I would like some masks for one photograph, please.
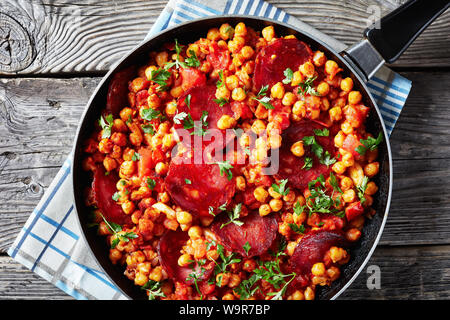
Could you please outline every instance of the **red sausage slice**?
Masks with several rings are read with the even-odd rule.
[[[218,129],[217,124],[218,120],[225,114],[230,116],[234,115],[231,105],[227,103],[221,107],[214,101],[215,99],[216,86],[213,84],[207,84],[191,88],[184,93],[178,100],[178,114],[184,113],[189,114],[194,122],[198,122],[197,131],[205,111],[207,116],[203,123],[206,122],[208,126],[202,126],[202,130],[207,130],[207,134],[202,137],[203,142],[202,145],[205,146],[212,143],[216,146],[222,148],[227,142],[235,136],[229,134],[227,138],[225,130]],[[174,126],[178,134],[181,134],[181,129],[185,129],[190,120],[187,115],[179,123],[175,123]],[[195,138],[190,140],[191,146],[196,138],[201,138],[197,133]],[[190,134],[194,133],[194,128],[187,129]],[[217,136],[221,141],[216,140]]]
[[[225,203],[229,203],[235,192],[235,185],[234,178],[228,180],[226,174],[221,175],[219,165],[212,163],[203,163],[195,164],[193,159],[183,155],[179,155],[172,159],[165,181],[166,188],[172,198],[179,206],[193,214],[201,216],[211,216],[209,212],[211,206],[217,213],[217,208]]]
[[[115,172],[111,172],[107,175],[105,175],[105,171],[102,167],[98,167],[95,172],[93,181],[92,186],[94,198],[97,206],[102,213],[106,220],[122,225],[131,223],[131,218],[123,212],[121,206],[114,201],[112,197],[117,190],[116,185],[119,178]]]
[[[135,73],[135,67],[129,67],[114,74],[109,84],[107,96],[106,109],[108,113],[112,113],[115,118],[118,117],[120,110],[128,105],[128,82],[131,80]]]
[[[316,179],[322,174],[327,178],[331,170],[331,166],[327,167],[326,165],[320,163],[319,160],[311,150],[310,146],[304,146],[305,151],[305,155],[300,158],[291,153],[291,147],[295,142],[300,141],[306,136],[314,136],[318,144],[323,147],[324,151],[328,151],[333,158],[336,152],[334,145],[333,133],[331,129],[328,137],[318,136],[314,134],[314,130],[323,130],[325,127],[318,123],[308,120],[303,120],[292,124],[282,135],[283,146],[280,148],[279,161],[279,171],[275,176],[279,179],[288,179],[290,184],[297,188],[302,189],[306,188],[309,182]],[[305,157],[313,158],[313,165],[311,169],[302,169],[305,163]]]
[[[260,90],[262,86],[267,85],[272,86],[276,83],[281,81],[285,78],[284,71],[288,68],[295,72],[299,66],[312,59],[312,52],[308,45],[303,42],[296,39],[278,39],[273,42],[262,49],[258,54],[255,61],[255,66],[254,77],[253,79],[256,90]]]
[[[348,244],[344,236],[340,232],[326,231],[320,231],[318,232],[310,233],[304,236],[297,245],[290,259],[290,266],[295,273],[303,275],[309,275],[312,267],[315,263],[322,261],[327,250],[328,250],[333,246],[344,246]]]
[[[180,251],[185,244],[189,237],[187,233],[180,230],[176,231],[167,231],[160,239],[157,250],[160,262],[162,266],[167,273],[169,277],[177,281],[190,285],[194,283],[193,279],[187,280],[193,272],[197,275],[199,280],[207,280],[212,274],[214,270],[214,262],[212,261],[202,266],[196,264],[191,267],[188,266],[182,267],[178,265],[178,260],[180,256]]]
[[[221,244],[228,250],[233,252],[237,252],[243,256],[251,257],[261,255],[269,249],[276,237],[278,228],[278,224],[275,217],[271,216],[261,217],[257,211],[251,211],[246,217],[243,217],[238,220],[243,222],[243,226],[239,226],[233,223],[229,223],[221,228],[223,224],[229,221],[228,215],[222,214],[215,220],[211,228],[218,238]],[[248,255],[244,249],[244,245],[248,242],[250,246],[250,249]]]

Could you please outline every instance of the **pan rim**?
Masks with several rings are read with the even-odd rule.
[[[75,179],[73,174],[74,170],[76,153],[80,143],[80,133],[87,115],[92,107],[92,104],[100,90],[113,73],[131,56],[138,50],[157,38],[178,29],[182,29],[191,24],[226,18],[253,20],[274,25],[278,25],[293,30],[314,41],[321,45],[332,53],[351,71],[353,76],[358,80],[358,84],[363,88],[376,112],[378,118],[382,128],[385,141],[389,168],[388,183],[388,190],[385,209],[383,215],[383,219],[377,232],[377,235],[371,247],[364,260],[351,278],[343,285],[341,289],[332,296],[329,300],[335,300],[351,285],[365,267],[372,256],[381,238],[388,216],[392,197],[393,179],[393,173],[392,156],[389,138],[380,110],[368,88],[366,83],[360,76],[356,69],[344,59],[342,55],[321,40],[295,26],[268,18],[245,15],[225,14],[227,15],[216,15],[187,21],[161,31],[151,36],[146,38],[127,52],[124,56],[111,66],[109,71],[105,74],[91,95],[85,107],[77,128],[72,149],[70,156],[72,161],[70,166],[72,191],[71,195],[76,211],[78,225],[85,243],[88,248],[89,252],[94,259],[101,270],[115,287],[128,299],[132,299],[112,278],[109,274],[103,267],[94,253],[91,246],[88,241],[78,213],[78,207],[75,192]]]

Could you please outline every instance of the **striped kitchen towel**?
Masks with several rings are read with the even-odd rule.
[[[76,212],[70,196],[72,189],[70,176],[71,156],[69,156],[20,232],[8,252],[11,257],[73,297],[77,299],[128,299],[108,278],[92,257],[82,237],[76,219]],[[276,7],[266,2],[258,0],[229,0],[225,1],[189,0],[170,0],[150,31],[148,37],[182,22],[206,16],[229,14],[244,14],[270,18],[290,24],[318,38],[331,45],[335,50],[340,51],[344,49],[345,45],[307,25]],[[369,87],[382,113],[387,129],[390,134],[405,102],[411,87],[411,82],[387,68],[383,67],[369,83]]]

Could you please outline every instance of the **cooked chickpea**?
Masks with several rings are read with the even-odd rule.
[[[271,197],[275,199],[281,199],[282,197],[282,195],[277,192],[272,188],[274,187],[269,187],[268,192]]]
[[[260,135],[261,135],[264,130],[266,130],[266,126],[263,120],[258,119],[254,121],[251,127],[251,129],[255,134]]]
[[[216,93],[215,95],[217,99],[224,99],[229,100],[231,93],[226,86],[221,86],[216,89]]]
[[[181,224],[189,224],[191,223],[193,219],[192,215],[188,212],[184,211],[180,211],[176,213],[177,221]]]
[[[155,58],[155,60],[159,67],[163,67],[168,61],[169,56],[168,53],[169,52],[164,51],[159,53],[158,53]]]
[[[277,134],[273,134],[268,137],[268,142],[271,149],[276,149],[280,148],[282,143],[282,139],[281,135]]]
[[[263,38],[267,41],[271,41],[275,36],[275,31],[273,26],[267,26],[262,30],[262,34]]]
[[[300,117],[300,119],[305,117],[306,115],[306,105],[304,101],[299,100],[295,102],[292,109],[292,113],[295,115]]]
[[[236,188],[241,191],[244,191],[246,187],[246,182],[244,177],[242,176],[237,176],[236,179]]]
[[[223,24],[222,24],[219,30],[221,38],[224,40],[227,40],[233,37],[234,33],[234,28],[232,27],[227,23]]]
[[[316,89],[316,90],[320,96],[325,96],[329,93],[330,89],[330,87],[328,83],[323,81],[321,82],[320,82]]]
[[[353,81],[349,76],[341,81],[340,86],[341,90],[345,91],[346,92],[350,92],[353,88]]]
[[[357,104],[362,101],[362,96],[360,92],[358,91],[350,91],[348,95],[348,100],[349,104]]]
[[[106,171],[108,172],[112,171],[118,167],[118,164],[116,160],[108,156],[106,156],[103,161],[103,165]]]
[[[282,82],[277,82],[273,87],[272,85],[271,91],[271,95],[273,98],[282,99],[285,93],[285,90],[283,85]]]
[[[231,293],[226,293],[226,294],[222,296],[222,300],[235,300],[235,296]]]
[[[341,120],[342,118],[342,111],[340,107],[337,106],[332,108],[329,111],[330,118],[331,120],[336,122]]]
[[[237,274],[232,274],[228,283],[228,287],[232,288],[236,287],[240,284],[241,280],[240,276]]]
[[[169,167],[166,163],[162,162],[158,162],[155,167],[155,172],[160,175],[163,175],[167,173],[169,169]]]
[[[299,71],[303,74],[302,75],[308,78],[312,77],[314,76],[315,68],[313,64],[311,62],[307,61],[299,67]]]
[[[343,174],[346,170],[346,166],[341,162],[343,161],[339,161],[333,164],[335,165],[332,166],[332,170],[337,174]]]
[[[220,32],[218,28],[212,28],[208,30],[207,35],[207,39],[211,40],[212,41],[218,41],[221,37],[221,36]]]
[[[371,181],[367,183],[367,188],[366,186],[365,194],[370,195],[374,195],[378,190],[378,188],[376,184],[374,183],[376,182]]]
[[[354,190],[352,189],[348,189],[350,190],[346,190],[343,194],[342,197],[344,201],[344,202],[349,203],[353,202],[355,200],[356,196],[356,194]]]
[[[250,59],[254,55],[254,51],[252,47],[250,46],[245,46],[241,49],[240,53],[242,57],[246,60]]]
[[[148,277],[149,279],[157,282],[161,281],[162,277],[162,268],[161,266],[157,266],[151,271]]]
[[[350,189],[354,186],[353,181],[351,178],[347,177],[343,177],[340,182],[340,186],[341,188],[344,192]]]
[[[364,171],[365,175],[369,177],[370,178],[378,174],[379,170],[379,163],[377,162],[373,162],[368,164],[364,167]]]
[[[231,274],[229,273],[218,273],[216,276],[216,285],[219,287],[223,287],[227,285],[231,277]]]
[[[134,282],[136,285],[141,286],[145,285],[148,281],[148,276],[145,274],[138,272],[137,272],[135,277]]]
[[[244,89],[240,87],[239,87],[232,90],[232,94],[231,95],[233,100],[237,101],[241,101],[245,100],[246,96],[246,93]]]
[[[336,263],[346,258],[348,254],[347,253],[343,248],[341,248],[333,246],[329,249],[330,255],[331,260],[335,263]]]
[[[297,141],[292,145],[290,151],[291,149],[292,154],[293,154],[298,157],[302,157],[304,154],[305,153],[304,148],[303,141]]]
[[[305,297],[302,291],[301,290],[297,290],[293,292],[288,298],[288,300],[304,300],[305,298]]]
[[[311,269],[311,273],[316,276],[320,276],[324,275],[326,270],[325,269],[325,265],[321,262],[314,264]]]
[[[316,51],[313,56],[313,62],[315,66],[320,67],[324,65],[327,59],[326,58],[324,53],[320,51]]]
[[[199,226],[193,226],[189,228],[188,233],[189,237],[192,239],[198,239],[202,236],[203,232],[201,227]]]
[[[297,71],[293,72],[292,80],[291,82],[291,86],[297,86],[304,81],[304,78],[301,72],[300,71]]]
[[[283,201],[280,199],[272,199],[271,201],[270,199],[269,205],[272,211],[276,212],[280,211],[283,206]]]
[[[239,80],[237,76],[235,75],[231,75],[227,77],[226,77],[225,81],[226,85],[229,90],[233,90],[239,86]]]
[[[177,111],[177,105],[175,100],[168,102],[166,105],[165,111],[168,117],[169,116],[175,116]]]
[[[286,106],[290,106],[295,103],[296,99],[297,99],[295,94],[291,92],[286,92],[284,95],[282,100],[282,104]]]
[[[262,203],[266,203],[265,202],[269,194],[268,191],[265,190],[264,187],[260,186],[256,188],[255,189],[253,193],[253,194],[256,200]]]
[[[325,72],[329,75],[334,75],[338,69],[339,68],[337,63],[335,61],[331,60],[327,60],[325,63]]]
[[[306,300],[314,300],[315,298],[315,294],[314,290],[310,287],[309,286],[305,289],[304,294],[304,296]]]
[[[260,216],[265,216],[271,213],[271,208],[269,204],[264,204],[259,207],[259,212]]]
[[[232,117],[228,115],[222,115],[220,119],[217,122],[217,127],[222,130],[232,128],[236,125],[236,120]]]
[[[135,206],[133,202],[131,201],[127,201],[123,203],[122,203],[121,207],[125,214],[130,214],[135,211]]]

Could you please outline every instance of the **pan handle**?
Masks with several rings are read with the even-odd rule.
[[[350,47],[343,52],[344,57],[359,68],[363,77],[367,80],[371,78],[375,73],[385,62],[392,63],[397,60],[400,56],[421,33],[427,27],[440,15],[450,7],[450,0],[411,0],[404,4],[385,16],[365,30],[363,40]]]

